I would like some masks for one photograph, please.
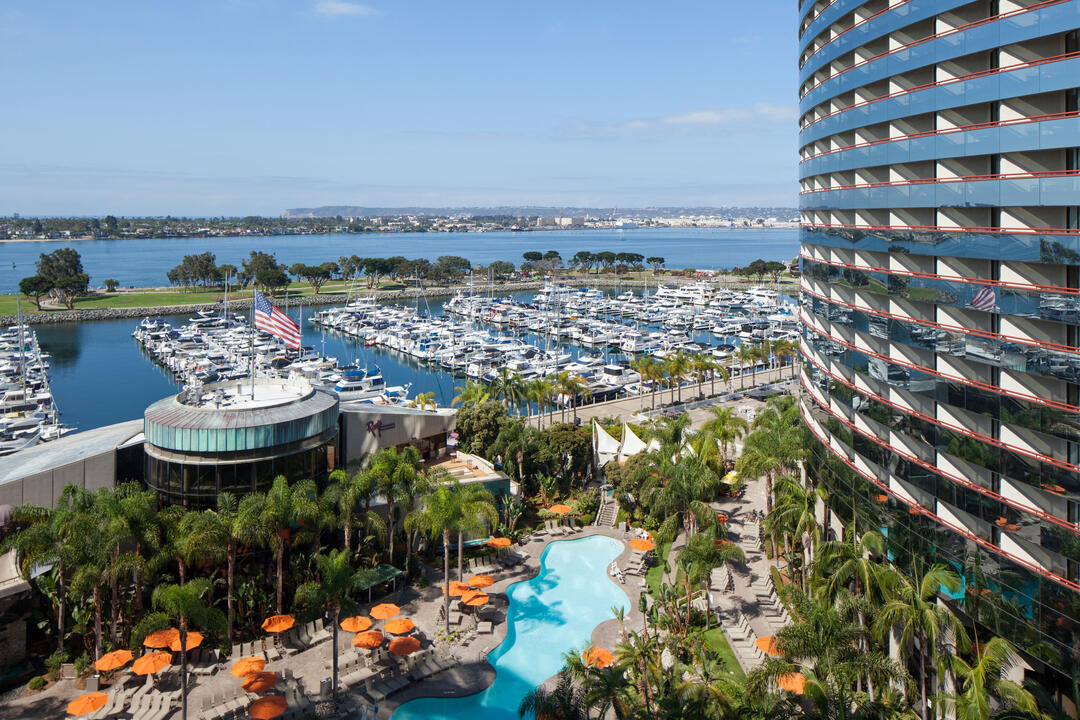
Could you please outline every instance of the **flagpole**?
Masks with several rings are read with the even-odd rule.
[[[251,400],[254,401],[255,391],[255,366],[254,343],[255,319],[255,307],[257,294],[257,290],[253,288],[250,324],[250,331],[249,335],[250,341],[250,360]]]

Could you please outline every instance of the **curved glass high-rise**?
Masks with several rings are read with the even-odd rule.
[[[957,610],[1022,648],[1029,675],[1071,695],[1080,642],[1080,128],[1077,89],[1080,85],[1080,0],[1017,2],[1009,0],[805,0],[799,5],[801,235],[804,416],[820,443],[819,479],[832,491],[825,524],[835,534],[855,516],[861,530],[878,526],[888,535],[890,560],[910,572],[934,562],[957,568],[966,586],[950,600]]]

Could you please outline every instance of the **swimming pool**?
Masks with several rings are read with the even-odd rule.
[[[588,645],[592,631],[599,623],[612,618],[611,607],[621,607],[629,611],[626,594],[607,576],[606,568],[623,550],[622,543],[612,538],[597,535],[583,538],[549,543],[542,556],[540,573],[532,579],[514,584],[509,589],[508,631],[506,639],[487,656],[496,671],[495,681],[483,691],[463,698],[421,698],[403,704],[391,715],[394,720],[518,720],[517,708],[523,696],[562,668],[564,652]]]

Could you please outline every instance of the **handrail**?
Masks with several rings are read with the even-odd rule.
[[[1068,111],[1043,115],[992,121],[932,130],[852,144],[831,149],[810,155],[800,161],[800,164],[823,156],[855,149],[934,136],[985,129],[1076,117],[1080,117],[1080,111]]]
[[[898,404],[867,389],[858,387],[852,382],[827,370],[808,357],[811,363],[818,367],[821,372],[855,392],[868,397],[905,414],[914,416],[925,422],[1016,454],[1072,472],[1080,472],[1079,466],[1030,450],[1020,448],[962,426],[956,425],[914,409]]]
[[[823,260],[801,252],[799,257],[811,262],[858,271],[879,273],[883,274],[976,285],[982,285],[1029,292],[1042,292],[1062,294],[1080,295],[1080,289],[1009,281],[952,276],[945,276],[935,273],[874,267],[828,260]]]
[[[1080,414],[1080,407],[1063,402],[1035,395],[1028,395],[1005,389],[995,385],[957,375],[952,375],[904,359],[889,356],[858,346],[813,325],[800,311],[800,317],[803,321],[804,326],[832,342],[865,355],[950,382],[954,382],[1014,399],[1033,403],[1071,413]]]
[[[857,467],[852,461],[833,450],[829,442],[816,431],[804,412],[804,406],[800,402],[800,413],[812,433],[832,454],[855,472],[893,498],[917,512],[930,518],[939,524],[955,532],[990,551],[1002,556],[1019,565],[1060,585],[1076,592],[1080,592],[1080,585],[1058,575],[1040,566],[1018,557],[981,538],[965,528],[959,527],[941,518],[935,513],[900,495],[873,476]]]
[[[833,299],[802,286],[801,291],[824,302],[835,305],[885,318],[967,335],[971,335],[991,340],[999,340],[1018,343],[1055,351],[1073,354],[1080,353],[1080,348],[1022,337],[1016,337],[979,329],[941,323],[856,305],[845,301]]]
[[[934,40],[946,37],[997,21],[1047,7],[1067,2],[1071,0],[1044,0],[1044,2],[1012,10],[955,27],[939,33],[932,34],[862,60],[838,71],[826,77],[803,92],[799,96],[800,100],[811,92],[830,80],[850,71],[891,55]]]
[[[925,461],[901,447],[897,447],[868,432],[835,412],[825,404],[818,401],[817,405],[843,424],[867,439],[897,455],[952,482],[1013,508],[1015,510],[1029,514],[1073,532],[1080,535],[1080,526],[1057,517],[1034,506],[1024,505],[960,476],[947,472],[936,465]],[[817,401],[817,395],[812,388],[807,388],[809,394]],[[800,381],[801,385],[806,388],[805,382]]]
[[[912,232],[970,233],[975,232],[991,234],[1038,234],[1061,235],[1080,235],[1080,229],[1072,228],[1006,228],[1001,227],[955,226],[889,225],[847,224],[819,223],[801,223],[800,228],[811,229],[822,228],[827,229],[880,230]]]
[[[1069,53],[1017,63],[958,76],[911,87],[851,104],[828,113],[800,127],[800,132],[804,131],[821,121],[852,109],[872,104],[892,98],[914,93],[922,90],[945,86],[964,81],[1030,67],[1035,67],[1053,62],[1080,57],[1080,50]]]
[[[913,186],[965,182],[973,182],[1018,179],[1035,179],[1080,176],[1080,170],[1062,170],[1058,171],[1043,171],[957,176],[938,178],[925,178],[852,184],[809,189],[800,191],[798,195],[806,195],[839,190]]]
[[[805,29],[809,27],[819,16],[839,1],[840,0],[831,0],[827,4],[811,17],[806,20],[805,28],[799,35],[800,40],[805,33]],[[801,0],[799,10],[803,7]]]
[[[800,71],[817,54],[823,50],[838,38],[855,29],[895,9],[912,1],[913,0],[901,0],[869,16],[845,29],[829,39],[820,47],[804,58],[799,65]],[[814,35],[815,40],[819,35]]]

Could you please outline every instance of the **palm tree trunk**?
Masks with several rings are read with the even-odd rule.
[[[95,646],[94,650],[95,654],[94,658],[95,662],[100,659],[101,654],[102,634],[101,586],[100,583],[95,583],[93,590],[94,609],[95,621]]]
[[[338,676],[339,669],[338,660],[338,636],[340,617],[340,609],[336,606],[333,611],[333,619],[332,642],[331,650],[332,652],[332,698],[336,701],[337,696]]]
[[[351,550],[352,528],[352,523],[351,518],[346,520],[344,527],[344,544],[346,552]]]
[[[926,675],[925,654],[927,649],[925,642],[921,642],[919,657],[920,657],[920,715],[923,720],[927,720],[927,712],[926,707],[927,703],[926,690]],[[924,640],[920,635],[920,641]]]
[[[187,720],[187,709],[188,705],[187,698],[187,679],[188,674],[187,665],[186,640],[187,638],[186,619],[181,615],[179,626],[181,665],[181,701],[182,707],[181,720]]]
[[[58,610],[58,617],[57,621],[58,635],[58,649],[62,650],[64,645],[66,616],[66,586],[64,582],[64,575],[62,569],[57,572]]]
[[[236,553],[236,549],[234,543],[230,541],[227,560],[227,626],[226,645],[231,644],[234,619],[234,588]]]
[[[186,565],[183,559],[178,559],[178,567],[179,585],[182,586],[184,585],[186,578]]]
[[[114,646],[119,646],[119,601],[118,578],[114,576],[110,581],[111,591],[111,639]]]
[[[443,529],[444,551],[444,604],[446,628],[447,636],[450,632],[450,618],[449,620],[450,604],[449,586],[450,578],[450,533],[449,529]]]
[[[277,551],[276,565],[277,565],[276,599],[277,613],[279,614],[283,613],[283,565],[284,543],[284,539],[279,533],[277,541],[278,546]]]

